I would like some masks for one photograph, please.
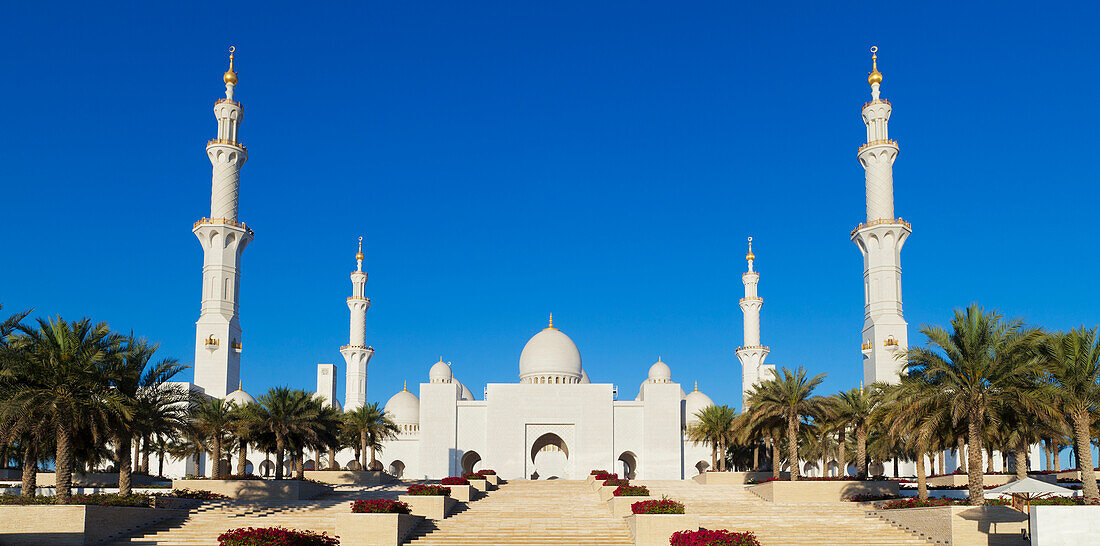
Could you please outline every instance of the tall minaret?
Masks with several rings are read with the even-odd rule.
[[[877,69],[877,47],[871,47],[873,68],[868,77],[873,99],[862,108],[862,116],[867,129],[867,142],[859,148],[858,157],[865,170],[867,220],[851,231],[851,239],[859,246],[864,258],[865,316],[862,345],[864,382],[868,384],[878,381],[890,383],[898,383],[902,362],[896,356],[907,347],[907,325],[902,312],[900,251],[911,231],[910,224],[894,216],[892,167],[899,150],[896,141],[889,139],[888,122],[892,110],[889,101],[880,98],[880,86],[884,77]]]
[[[346,300],[350,311],[350,337],[349,344],[341,348],[341,352],[346,362],[346,393],[344,407],[346,411],[354,410],[366,404],[367,370],[368,364],[374,352],[373,348],[365,345],[365,316],[371,301],[365,297],[365,286],[368,274],[362,271],[364,256],[362,252],[362,237],[359,237],[359,251],[356,255],[357,270],[350,274],[353,287],[353,295]]]
[[[774,371],[774,365],[765,365],[764,361],[770,351],[768,347],[761,345],[760,334],[760,313],[763,301],[758,292],[759,273],[754,270],[754,256],[751,245],[753,239],[748,237],[747,270],[742,277],[746,296],[740,300],[740,306],[743,312],[743,345],[734,352],[742,364],[742,400],[744,409],[748,391],[760,382],[770,379]]]
[[[204,251],[201,313],[196,325],[195,382],[206,394],[221,398],[235,389],[240,380],[240,357],[242,341],[239,313],[240,260],[243,250],[253,238],[253,231],[238,219],[239,173],[247,158],[247,149],[239,142],[238,131],[243,116],[241,105],[232,99],[238,76],[233,69],[234,50],[231,46],[228,70],[224,74],[225,98],[216,101],[214,111],[218,124],[217,138],[208,141],[206,149],[212,168],[211,214],[194,224],[193,229]]]

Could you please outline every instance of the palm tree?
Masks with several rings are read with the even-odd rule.
[[[158,459],[158,469],[157,476],[164,478],[163,468],[165,459],[171,449],[172,444],[167,435],[161,434],[153,434],[150,438],[150,442],[149,447],[151,452],[156,454]]]
[[[165,420],[178,419],[178,413],[185,399],[179,389],[165,385],[187,367],[172,359],[164,359],[155,363],[150,362],[158,347],[132,335],[124,341],[124,347],[107,364],[109,378],[116,392],[122,395],[129,411],[124,414],[116,414],[111,424],[116,445],[120,495],[131,494],[131,471],[137,460],[131,460],[130,447],[149,433],[151,428],[159,428]]]
[[[993,409],[1011,399],[1027,399],[1027,390],[1035,386],[1028,381],[1040,365],[1032,350],[1041,334],[1036,330],[1024,329],[1021,320],[1003,320],[997,312],[987,312],[973,303],[965,311],[957,310],[951,322],[951,332],[936,326],[922,326],[921,331],[928,339],[929,346],[925,348],[911,348],[906,352],[907,370],[919,372],[939,388],[953,421],[966,421],[968,431],[968,472],[969,504],[982,506],[985,502],[982,462],[984,446],[983,432],[992,416]]]
[[[727,406],[710,405],[698,411],[694,416],[699,420],[687,427],[687,438],[698,444],[709,445],[712,449],[712,469],[720,471],[726,471],[725,458],[725,452],[726,448],[732,440],[736,410]],[[721,459],[717,456],[722,453]]]
[[[380,470],[381,464],[376,461],[376,453],[382,446],[382,442],[389,439],[396,438],[399,429],[380,407],[378,403],[370,403],[345,413],[344,418],[345,428],[358,433],[363,459],[360,464],[363,469]],[[370,456],[370,463],[366,462],[365,454],[369,452]]]
[[[882,398],[882,384],[876,383],[866,387],[862,387],[840,392],[833,396],[830,406],[830,418],[838,422],[845,423],[852,428],[855,435],[856,445],[856,456],[857,478],[862,479],[867,479],[867,441],[872,417]],[[841,474],[846,474],[846,464],[843,462],[845,471]]]
[[[16,351],[22,356],[15,358],[13,373],[18,378],[4,403],[3,412],[18,419],[27,420],[44,416],[53,424],[56,447],[55,463],[58,501],[67,503],[71,496],[75,447],[74,439],[78,433],[85,433],[93,446],[104,445],[105,421],[112,415],[130,416],[124,396],[111,387],[104,372],[104,363],[110,360],[118,349],[118,342],[105,323],[93,324],[89,319],[67,322],[58,317],[50,320],[38,319],[38,328],[20,327],[24,335],[10,342],[23,350]]]
[[[318,417],[320,405],[312,405],[310,393],[300,390],[293,390],[287,387],[274,387],[257,400],[254,417],[258,430],[274,435],[276,456],[276,479],[283,479],[284,461],[288,447],[304,447],[299,440],[312,434],[313,426],[311,422]]]
[[[808,379],[804,368],[800,367],[793,371],[785,367],[775,377],[756,386],[747,393],[752,418],[781,417],[786,421],[787,452],[790,463],[790,479],[797,482],[799,475],[799,463],[797,437],[800,426],[808,424],[815,418],[822,418],[825,414],[826,403],[824,398],[812,396],[813,391],[824,380],[824,373]]]
[[[1100,342],[1097,338],[1097,330],[1081,327],[1065,333],[1050,336],[1041,347],[1042,353],[1053,366],[1054,387],[1063,408],[1072,425],[1073,441],[1079,464],[1084,496],[1091,499],[1100,498],[1091,456],[1091,425],[1100,408]]]
[[[224,399],[205,396],[197,393],[193,398],[189,413],[193,427],[210,443],[210,455],[213,461],[211,477],[215,479],[222,477],[222,470],[221,461],[224,454],[223,443],[229,440],[229,433],[237,418],[234,404]]]

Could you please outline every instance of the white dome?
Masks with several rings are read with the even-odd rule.
[[[396,424],[419,424],[419,400],[414,394],[406,390],[402,390],[390,398],[385,405],[385,411]]]
[[[566,335],[559,330],[551,326],[543,330],[531,338],[522,350],[520,357],[520,380],[542,376],[563,376],[571,379],[575,382],[579,381],[582,375],[581,358],[579,351],[574,342]]]
[[[442,360],[442,358],[430,368],[429,375],[429,383],[447,383],[451,382],[453,375],[452,371],[449,365]]]
[[[243,406],[255,402],[254,398],[243,390],[239,388],[238,389],[230,393],[226,396],[225,401],[230,402],[238,406]]]
[[[464,385],[461,381],[455,380],[459,387],[458,398],[460,400],[474,400],[474,396],[468,387]]]
[[[581,369],[581,377],[579,383],[584,384],[589,384],[591,383],[589,378],[585,370]]]
[[[655,383],[666,383],[671,382],[672,378],[671,371],[668,365],[666,364],[659,358],[658,361],[651,366],[648,373],[648,381]]]
[[[695,390],[685,396],[684,415],[684,424],[688,425],[696,423],[700,420],[694,415],[699,411],[714,404],[710,397],[699,391]]]

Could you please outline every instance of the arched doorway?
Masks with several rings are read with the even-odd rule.
[[[701,460],[696,463],[695,467],[698,472],[698,474],[702,474],[707,471],[710,467],[710,461]]]
[[[273,475],[275,470],[275,465],[273,461],[269,460],[263,460],[260,465],[260,472],[263,477],[269,477]]]
[[[619,456],[616,470],[623,478],[630,479],[636,479],[637,461],[637,457],[632,451],[625,451]]]
[[[461,460],[462,473],[469,473],[477,471],[479,469],[482,458],[476,451],[467,451],[462,455]]]
[[[530,453],[533,471],[529,477],[533,479],[559,479],[567,477],[568,457],[568,447],[562,438],[554,433],[545,433],[534,441]]]
[[[316,462],[312,459],[308,459],[304,464],[304,470],[309,471],[317,470],[316,469]]]
[[[405,464],[400,460],[396,460],[391,462],[388,468],[388,473],[397,478],[401,478],[403,474],[405,468]]]
[[[350,470],[355,471],[360,470],[361,466],[358,460],[351,460],[344,466],[345,470]]]

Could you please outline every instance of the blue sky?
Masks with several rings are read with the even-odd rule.
[[[253,394],[280,384],[314,388],[317,362],[343,363],[337,348],[347,342],[349,279],[357,236],[367,237],[368,341],[377,351],[369,370],[369,399],[383,402],[407,381],[420,382],[440,354],[479,397],[484,383],[515,381],[520,350],[553,311],[556,325],[576,341],[593,382],[613,382],[631,396],[659,354],[689,390],[693,380],[718,403],[738,404],[742,282],[746,236],[753,235],[763,298],[763,342],[773,348],[768,362],[828,373],[824,393],[859,385],[862,314],[861,258],[848,233],[864,217],[864,180],[855,152],[865,135],[859,108],[868,98],[869,45],[879,45],[884,95],[895,105],[890,131],[902,149],[895,167],[896,210],[915,230],[903,250],[903,289],[911,343],[923,343],[919,325],[945,322],[953,309],[974,301],[1052,329],[1099,322],[1093,220],[1096,198],[1095,4],[953,3],[913,6],[899,3],[501,2],[251,3],[11,4],[0,25],[3,119],[5,244],[0,295],[5,311],[34,308],[36,315],[89,316],[162,342],[162,353],[189,362],[199,305],[201,252],[190,225],[209,212],[210,168],[202,146],[215,135],[212,102],[222,95],[227,46],[236,45],[248,160],[242,174],[240,217],[257,231],[242,260],[243,383]]]

